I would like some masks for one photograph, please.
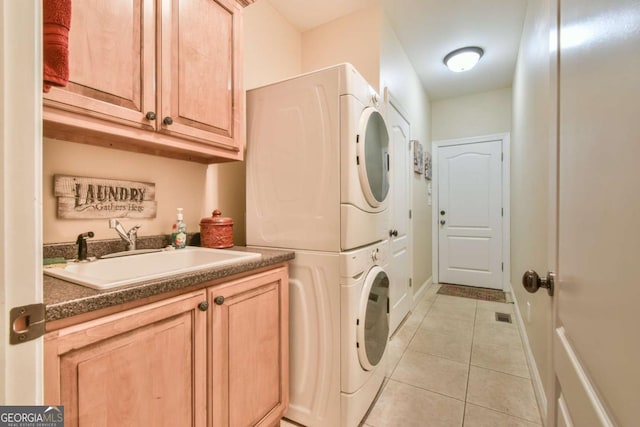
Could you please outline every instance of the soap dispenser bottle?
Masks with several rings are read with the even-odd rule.
[[[171,236],[171,243],[173,247],[177,249],[184,248],[186,245],[187,232],[186,225],[183,220],[183,208],[177,208],[177,216],[176,223],[173,224]]]

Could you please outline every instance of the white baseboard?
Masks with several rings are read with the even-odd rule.
[[[413,294],[412,308],[413,306],[414,308],[417,303],[424,295],[428,289],[433,283],[432,278],[434,276],[431,276],[421,285],[417,292]]]
[[[524,346],[529,367],[535,394],[541,413],[541,419],[545,422],[547,418],[548,405],[546,396],[540,374],[529,341],[517,300],[510,283],[508,291],[509,291],[514,302],[514,310]]]

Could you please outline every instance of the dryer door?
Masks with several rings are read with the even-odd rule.
[[[385,201],[389,192],[389,136],[385,122],[381,114],[374,107],[366,107],[363,112],[360,119],[357,140],[357,148],[359,176],[363,193],[368,203],[373,207],[378,207]]]
[[[389,286],[389,279],[385,271],[380,266],[375,266],[367,273],[364,283],[359,307],[357,327],[357,337],[358,357],[362,368],[368,371],[376,367],[383,357],[388,340],[389,330],[388,308]]]

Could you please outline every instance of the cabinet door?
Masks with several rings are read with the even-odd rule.
[[[163,0],[161,10],[161,88],[160,99],[162,116],[160,122],[161,132],[184,137],[238,152],[241,147],[241,115],[242,111],[241,96],[241,20],[242,10],[239,4],[232,0],[192,0],[187,2],[176,0]],[[164,117],[171,117],[171,124],[165,123]]]
[[[83,0],[73,2],[71,27],[69,35],[69,70],[70,78],[67,88],[52,88],[44,97],[45,106],[142,128],[155,129],[155,121],[145,119],[146,112],[155,110],[155,13],[153,0],[129,0],[123,1]]]
[[[65,406],[65,426],[204,426],[206,421],[206,313],[198,309],[198,304],[205,300],[206,292],[199,291],[170,299],[50,333],[45,338],[45,402]]]
[[[211,426],[262,426],[275,425],[285,412],[288,404],[288,293],[287,268],[282,268],[209,289],[211,306],[210,365]]]

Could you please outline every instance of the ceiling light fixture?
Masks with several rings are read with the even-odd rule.
[[[445,56],[443,62],[452,72],[461,72],[470,70],[475,66],[484,53],[483,49],[479,47],[463,47],[465,48],[456,49]]]

